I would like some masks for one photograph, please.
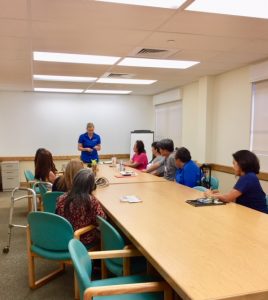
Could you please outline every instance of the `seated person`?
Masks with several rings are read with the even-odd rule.
[[[48,150],[41,148],[42,149],[38,149],[35,158],[35,178],[38,180],[53,183],[55,182],[57,170],[53,161],[52,155]]]
[[[65,171],[63,175],[56,178],[54,182],[52,187],[52,191],[58,191],[65,192],[70,191],[71,187],[72,187],[73,179],[76,174],[79,170],[83,168],[83,162],[78,159],[71,159],[73,160],[69,161],[65,169]]]
[[[195,162],[191,160],[191,156],[189,150],[184,147],[183,147],[176,149],[175,158],[176,165],[177,167],[176,174],[175,178],[176,182],[189,187],[193,187],[199,185],[201,176],[201,171],[199,167]]]
[[[158,145],[158,141],[157,143],[156,141],[151,144],[153,157],[152,161],[147,165],[147,173],[150,173],[157,176],[163,176],[164,174],[164,169],[163,165],[160,166],[155,170],[150,171],[150,169],[154,164],[158,163],[162,164],[161,163],[164,159],[164,158],[160,153],[160,149]]]
[[[235,176],[239,176],[238,180],[231,191],[225,194],[222,194],[215,190],[208,190],[204,193],[206,197],[211,197],[216,198],[224,202],[235,202],[241,205],[257,210],[261,212],[268,213],[265,194],[260,184],[260,182],[256,174],[258,174],[260,169],[259,161],[257,157],[253,152],[246,150],[240,150],[233,154],[233,165]]]
[[[174,181],[175,177],[176,169],[175,158],[174,145],[173,140],[169,139],[162,139],[158,144],[159,150],[160,148],[160,153],[164,158],[165,159],[160,162],[156,163],[146,170],[144,171],[148,173],[158,169],[159,167],[163,167],[164,169],[164,178],[171,181]]]
[[[75,176],[73,181],[73,185],[70,191],[60,196],[57,201],[56,208],[56,213],[61,216],[66,218],[72,225],[75,230],[91,225],[97,225],[97,216],[106,217],[98,200],[92,194],[96,187],[95,182],[95,177],[90,169],[86,168],[87,169],[81,169]],[[96,228],[82,235],[81,236],[81,241],[87,248],[91,248],[99,242],[100,236],[99,232],[97,228]]]
[[[145,149],[144,150],[144,145],[143,141],[139,140],[137,140],[134,145],[133,150],[135,154],[134,154],[132,158],[129,162],[125,162],[124,165],[127,166],[141,170],[146,169],[148,162],[148,160]]]

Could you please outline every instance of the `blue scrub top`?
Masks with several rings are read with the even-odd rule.
[[[252,172],[249,172],[239,178],[236,184],[235,184],[234,188],[242,193],[243,194],[236,199],[236,203],[240,204],[253,209],[263,212],[268,213],[266,202],[266,196],[261,186],[258,178],[256,174]]]
[[[101,144],[101,140],[99,135],[95,133],[93,134],[92,138],[89,137],[87,132],[85,133],[80,135],[78,142],[80,144],[82,144],[83,148],[92,148],[96,146],[97,145]],[[82,151],[81,152],[81,160],[85,163],[91,163],[92,160],[96,160],[98,161],[99,159],[97,150],[94,149],[92,152]]]
[[[200,169],[196,163],[191,160],[190,161],[184,164],[183,168],[177,169],[176,172],[175,178],[176,182],[189,187],[193,187],[199,185],[200,183],[200,179],[201,173]]]

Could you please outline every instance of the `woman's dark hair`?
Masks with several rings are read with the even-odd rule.
[[[41,150],[37,149],[39,150],[36,156],[35,169],[35,178],[38,180],[47,181],[49,176],[49,172],[52,171],[53,173],[57,172],[57,170],[53,161],[52,154],[48,150],[44,149],[41,148]]]
[[[260,167],[259,160],[256,155],[252,152],[248,150],[239,150],[232,155],[234,159],[237,163],[243,172],[247,173],[252,172],[256,174],[258,174],[260,170]]]
[[[146,151],[145,150],[143,141],[139,140],[137,140],[136,143],[135,142],[137,148],[138,154],[145,153]]]
[[[90,201],[90,196],[95,189],[96,189],[95,178],[94,174],[91,170],[87,168],[88,169],[82,169],[78,171],[73,180],[73,184],[71,189],[67,196],[66,201],[64,207],[64,215],[65,215],[67,219],[70,213],[70,205],[75,203],[75,205],[82,208],[87,212],[89,213],[91,209]]]
[[[43,148],[40,148],[36,150],[34,161],[34,165],[36,165],[39,154],[45,151],[47,149]]]
[[[152,143],[151,146],[152,147],[156,149],[159,154],[160,152],[159,143],[155,141],[155,142]]]
[[[182,160],[181,161],[181,162],[185,163],[191,160],[191,155],[188,149],[184,147],[181,147],[177,149],[175,155],[175,160],[178,159]]]
[[[169,139],[162,139],[159,143],[158,141],[158,145],[160,149],[170,151],[168,152],[173,152],[174,150],[174,145],[173,140]]]

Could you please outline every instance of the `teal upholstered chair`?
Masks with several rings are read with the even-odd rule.
[[[105,278],[107,277],[107,269],[113,274],[117,276],[128,275],[131,273],[135,274],[136,273],[145,273],[147,265],[144,257],[135,257],[133,258],[128,258],[124,259],[120,258],[106,259],[102,262],[102,277]],[[98,217],[99,228],[101,235],[101,250],[118,250],[127,249],[134,246],[127,245],[125,241],[119,232],[106,220],[99,216]]]
[[[79,240],[72,239],[69,243],[69,250],[76,274],[80,292],[80,299],[109,300],[158,300],[162,299],[169,300],[172,296],[171,290],[167,284],[163,282],[157,282],[154,277],[147,275],[137,275],[121,277],[117,277],[93,281],[91,280],[92,264],[91,259],[105,257],[105,251],[88,253],[84,245]]]
[[[207,190],[205,187],[201,186],[196,186],[194,187],[193,188],[193,189],[204,192]]]
[[[33,172],[30,170],[24,170],[24,175],[27,183],[27,187],[33,189],[38,197],[39,195],[40,197],[40,191],[38,187],[36,186],[35,188],[35,184],[36,180],[35,180]],[[32,209],[32,203],[31,196],[29,193],[28,202],[28,211],[31,211]]]
[[[218,190],[219,188],[219,179],[215,177],[211,176],[211,189],[214,190]]]
[[[74,232],[71,224],[64,218],[55,214],[46,212],[32,212],[28,214],[27,241],[28,262],[29,278],[29,286],[33,289],[37,288],[64,271],[66,263],[71,263],[71,260],[68,248],[68,243],[74,236]],[[36,280],[35,271],[35,258],[39,257],[53,261],[59,262],[60,266],[57,270],[38,280]]]
[[[268,207],[268,195],[266,195],[266,203]]]
[[[31,181],[35,181],[34,175],[31,170],[24,170],[24,175],[27,182]]]
[[[65,193],[63,192],[55,191],[53,192],[46,192],[43,196],[43,207],[45,212],[55,213],[56,209],[56,204],[58,197]]]

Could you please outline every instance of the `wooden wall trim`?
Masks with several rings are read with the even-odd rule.
[[[227,166],[216,164],[209,164],[212,166],[212,170],[225,173],[234,174],[234,172],[233,167],[229,166]],[[258,178],[261,180],[268,181],[268,173],[265,172],[261,172],[258,174]]]
[[[0,162],[3,161],[34,161],[34,156],[20,156],[16,157],[0,157]],[[101,160],[102,159],[111,159],[111,157],[116,157],[119,159],[129,159],[129,154],[104,154],[99,156]],[[65,160],[78,159],[81,157],[78,155],[63,155],[59,156],[55,155],[54,157],[53,155],[53,160],[57,161],[58,160]]]

